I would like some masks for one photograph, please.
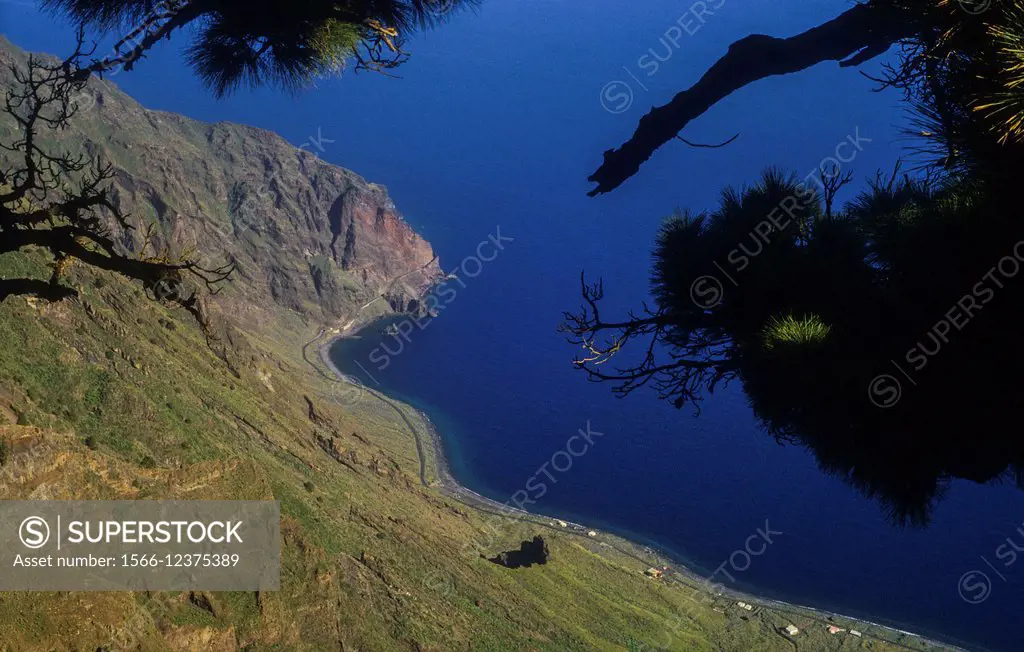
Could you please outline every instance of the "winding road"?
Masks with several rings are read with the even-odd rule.
[[[329,357],[330,342],[320,344],[318,349],[320,361],[332,372],[327,373],[309,357],[309,348],[320,341],[329,329],[321,328],[320,332],[302,346],[303,359],[322,377],[333,383],[357,384],[363,391],[393,409],[408,429],[414,439],[419,463],[419,475],[422,486],[439,490],[442,494],[472,509],[493,515],[529,523],[561,534],[575,536],[593,543],[586,526],[570,522],[566,528],[551,524],[550,518],[508,506],[478,494],[462,486],[452,477],[446,464],[439,434],[430,426],[430,437],[438,479],[436,484],[428,481],[424,438],[399,404],[380,392],[366,386],[357,380],[353,382],[335,366]],[[930,641],[915,634],[887,626],[801,605],[797,605],[744,593],[726,588],[719,595],[711,594],[713,599],[726,597],[734,606],[736,601],[744,601],[767,610],[805,620],[813,620],[823,628],[836,623],[831,619],[836,617],[880,628],[891,633],[912,636],[922,641],[960,652],[968,651],[949,644]],[[664,578],[678,585],[697,592],[704,590],[700,584],[710,585],[710,578],[704,578],[688,570],[679,570],[676,560],[664,552],[655,553],[649,546],[642,546],[658,555],[655,559],[642,557],[633,550],[609,541],[599,541],[600,544],[649,567],[667,566],[667,562],[674,565],[665,572]],[[913,652],[920,652],[920,648],[910,647],[891,639],[877,636],[865,631],[862,638],[875,640]],[[343,337],[357,320],[353,318],[336,337]],[[798,650],[797,640],[785,637]],[[420,416],[429,423],[425,414]]]

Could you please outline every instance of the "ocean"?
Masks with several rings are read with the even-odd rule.
[[[440,430],[454,476],[467,487],[503,503],[526,491],[530,509],[652,543],[729,586],[884,623],[978,648],[1020,649],[1012,624],[1024,603],[1024,565],[993,575],[985,564],[1024,521],[1024,493],[1010,486],[951,481],[927,528],[894,527],[876,502],[839,478],[823,473],[809,450],[776,442],[762,430],[738,384],[722,387],[705,401],[700,415],[674,408],[647,389],[621,400],[571,367],[575,350],[557,330],[564,311],[578,308],[580,274],[604,279],[607,315],[622,314],[647,299],[652,244],[660,222],[676,208],[710,209],[723,186],[750,183],[769,164],[805,175],[853,135],[866,143],[851,164],[859,180],[890,168],[908,144],[900,129],[906,118],[898,93],[871,93],[873,83],[854,72],[824,64],[802,74],[766,80],[733,95],[691,126],[687,137],[705,143],[740,137],[725,149],[695,149],[676,142],[662,149],[637,177],[609,196],[588,199],[586,177],[600,164],[602,152],[624,141],[644,112],[694,81],[733,41],[754,31],[788,36],[843,12],[848,2],[714,1],[715,10],[696,23],[685,4],[664,0],[626,5],[603,0],[582,4],[548,0],[487,0],[478,12],[455,16],[451,23],[410,43],[413,57],[395,80],[375,75],[348,75],[293,97],[269,88],[215,101],[181,64],[173,42],[116,81],[145,105],[208,120],[229,120],[275,130],[296,145],[316,141],[322,157],[387,186],[410,223],[434,245],[445,271],[462,270],[438,317],[398,342],[372,330],[332,351],[336,363],[368,384],[426,411]],[[67,50],[69,31],[49,28],[29,6],[0,4],[0,28],[24,48],[54,52]],[[984,601],[962,598],[961,579],[974,571],[988,572],[994,585]],[[771,540],[757,556],[747,551],[752,538],[768,530]]]

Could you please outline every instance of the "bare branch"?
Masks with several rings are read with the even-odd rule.
[[[612,191],[639,171],[640,166],[650,158],[658,148],[676,137],[688,124],[734,92],[760,79],[797,72],[826,61],[838,61],[842,66],[856,65],[885,52],[891,45],[912,36],[916,28],[907,16],[889,6],[869,3],[856,5],[833,20],[791,38],[783,39],[762,35],[751,35],[732,44],[726,54],[690,89],[680,92],[666,105],[652,109],[640,122],[633,136],[619,148],[606,151],[602,165],[588,179],[598,185],[590,192],[591,196]]]
[[[134,230],[128,218],[110,198],[113,167],[80,155],[55,154],[39,146],[40,129],[65,130],[78,109],[71,98],[86,85],[76,61],[86,55],[81,34],[74,55],[55,65],[30,57],[27,70],[14,69],[15,84],[6,94],[3,111],[13,117],[21,132],[13,144],[0,144],[0,150],[10,153],[15,162],[0,172],[0,255],[33,247],[47,250],[52,258],[50,279],[7,279],[0,286],[0,300],[20,293],[55,301],[75,295],[75,290],[64,285],[68,270],[76,261],[141,281],[152,298],[183,307],[190,312],[207,332],[208,325],[196,286],[214,295],[235,270],[233,263],[211,268],[200,265],[192,248],[174,254],[168,244],[157,248],[154,224],[144,227],[143,246],[137,255],[125,249],[110,232],[112,227],[127,232]]]
[[[558,330],[567,334],[567,340],[584,351],[574,358],[574,365],[585,372],[590,381],[618,383],[611,388],[621,398],[650,383],[662,398],[671,398],[678,407],[688,403],[697,408],[704,392],[713,390],[717,382],[732,380],[737,369],[731,345],[727,338],[712,336],[704,330],[696,330],[686,335],[681,341],[670,318],[663,310],[652,311],[645,304],[642,316],[631,312],[626,320],[608,323],[601,318],[600,303],[605,297],[602,280],[589,285],[581,273],[581,294],[585,303],[578,312],[564,312],[564,322]],[[606,369],[605,365],[624,352],[630,343],[642,343],[643,348],[639,362]]]
[[[706,148],[713,149],[725,147],[734,142],[738,139],[740,134],[738,133],[722,143],[716,144],[704,144],[694,143],[686,139],[678,135],[675,137],[689,146],[696,148]]]

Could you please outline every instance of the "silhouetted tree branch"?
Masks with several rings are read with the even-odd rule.
[[[821,175],[822,193],[822,200],[824,205],[825,217],[828,221],[833,219],[835,199],[841,189],[852,182],[853,178],[853,170],[842,173],[838,165],[834,165],[826,170],[823,170]]]
[[[582,349],[584,353],[575,355],[574,365],[585,372],[591,382],[613,382],[612,391],[621,398],[649,384],[659,393],[660,398],[672,400],[677,407],[688,403],[698,409],[702,390],[712,391],[718,383],[733,378],[737,367],[729,340],[699,329],[689,332],[682,342],[664,308],[654,312],[645,303],[641,315],[631,311],[625,321],[607,322],[601,316],[600,303],[604,298],[603,281],[588,284],[581,272],[581,293],[584,303],[577,312],[563,312],[564,321],[559,330],[567,334],[568,341]],[[606,372],[604,367],[633,341],[644,342],[644,351],[639,362],[613,367]],[[672,347],[658,346],[667,341],[674,342]]]
[[[703,114],[718,102],[751,83],[768,77],[801,71],[826,61],[839,61],[842,67],[859,65],[887,51],[893,44],[916,35],[917,28],[907,13],[878,1],[857,5],[830,21],[791,38],[782,39],[758,34],[748,36],[732,44],[726,54],[692,87],[679,93],[666,105],[652,109],[640,122],[632,137],[619,148],[605,151],[603,164],[588,179],[598,185],[588,194],[592,196],[612,191],[636,173],[658,148],[673,139],[692,121]]]
[[[111,225],[126,234],[135,230],[127,217],[111,199],[109,182],[114,178],[114,169],[82,155],[56,154],[42,144],[44,129],[59,131],[67,128],[78,108],[72,98],[84,88],[84,78],[77,74],[79,60],[85,55],[81,33],[74,53],[64,61],[52,65],[30,56],[26,71],[12,66],[15,83],[6,93],[2,110],[16,123],[21,136],[10,145],[0,143],[0,249],[0,255],[30,249],[45,250],[52,259],[50,279],[4,279],[0,285],[0,302],[13,295],[24,294],[54,301],[75,296],[75,290],[66,284],[66,272],[75,261],[141,281],[152,298],[181,306],[190,312],[206,330],[208,324],[196,286],[200,286],[213,293],[233,273],[234,264],[209,269],[196,262],[192,250],[173,254],[168,247],[154,248],[153,226],[146,229],[140,250],[133,253],[111,234]]]
[[[272,0],[101,0],[42,0],[43,6],[64,14],[80,25],[106,32],[134,25],[115,45],[112,53],[76,70],[77,81],[85,81],[93,74],[102,75],[118,69],[130,70],[160,41],[189,26],[191,42],[186,57],[196,72],[220,96],[247,82],[255,86],[272,80],[292,89],[304,87],[320,76],[343,71],[348,61],[355,60],[355,69],[386,72],[403,64],[409,57],[403,50],[403,42],[414,29],[438,25],[460,9],[475,5],[478,0],[316,0],[289,3]]]
[[[677,139],[694,148],[703,148],[714,149],[723,148],[734,142],[739,138],[739,133],[721,143],[715,144],[707,144],[695,143],[681,136],[676,136]]]
[[[80,81],[87,81],[92,74],[101,75],[120,67],[127,71],[131,71],[136,63],[143,58],[146,52],[162,39],[169,38],[174,31],[187,25],[204,13],[204,3],[196,1],[182,0],[165,0],[155,6],[149,13],[144,16],[141,22],[115,44],[114,55],[95,60],[89,65],[77,71]],[[80,26],[80,38],[83,31]]]

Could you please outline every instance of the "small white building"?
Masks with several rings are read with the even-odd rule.
[[[587,533],[589,537],[596,537],[597,535],[596,531],[595,531],[592,530]]]
[[[795,636],[799,634],[799,629],[794,625],[790,624],[785,627],[784,631],[787,635],[791,637]]]
[[[852,636],[860,637],[863,635],[859,631],[851,629],[849,632]]]

